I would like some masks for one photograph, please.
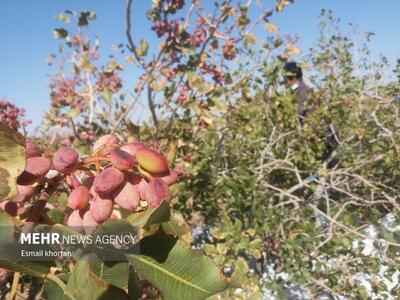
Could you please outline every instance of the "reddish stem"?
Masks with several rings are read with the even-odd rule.
[[[91,157],[86,159],[82,161],[82,163],[84,166],[92,164],[96,164],[101,161],[105,161],[109,162],[110,160],[110,158],[99,156],[94,156],[96,157]]]

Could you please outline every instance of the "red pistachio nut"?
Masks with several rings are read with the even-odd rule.
[[[109,154],[113,149],[117,147],[116,144],[118,143],[118,139],[116,135],[112,134],[108,134],[101,137],[95,142],[93,146],[93,150],[94,152],[99,151],[99,155],[105,156]]]
[[[92,197],[90,193],[88,188],[84,186],[79,186],[79,187],[75,189],[69,194],[67,202],[69,207],[75,210],[80,209],[86,206],[89,202]]]
[[[136,157],[138,162],[140,166],[141,167],[145,170],[151,173],[157,174],[164,173],[168,171],[168,164],[166,158],[158,152],[154,150],[148,149],[141,149],[137,151]]]
[[[114,190],[120,186],[124,181],[124,173],[123,173],[119,170],[113,167],[111,167],[102,171],[94,180],[93,185],[92,187],[94,192],[100,194],[109,194]]]
[[[148,184],[148,183],[141,175],[130,173],[128,173],[127,178],[127,179],[134,187],[138,192],[141,199],[145,200],[145,191]]]
[[[43,157],[32,157],[27,159],[25,170],[21,173],[17,179],[17,184],[22,185],[30,185],[43,178],[47,173],[50,169],[51,165],[51,163],[47,158]]]
[[[25,202],[30,200],[34,193],[34,188],[30,185],[17,185],[17,189],[18,193],[14,198],[10,199],[12,202],[20,203]]]
[[[81,212],[78,210],[74,210],[70,215],[68,218],[67,223],[68,226],[78,230],[80,232],[82,231],[83,221],[83,217],[81,216]]]
[[[138,151],[139,150],[148,148],[142,143],[138,142],[134,142],[126,144],[125,144],[120,147],[120,149],[127,152],[133,156],[137,156],[136,155]]]
[[[73,149],[69,147],[65,147],[58,150],[54,155],[53,160],[52,159],[54,169],[55,169],[61,173],[69,174],[75,170],[79,162],[79,156],[77,152]]]
[[[132,184],[128,181],[123,185],[123,186],[118,189],[114,191],[112,195],[115,203],[119,205],[120,207],[126,211],[131,212],[135,211],[137,208],[140,202],[140,197],[138,192]]]
[[[115,168],[122,170],[128,170],[132,168],[136,163],[136,159],[132,155],[125,151],[120,149],[113,149],[110,155],[111,162]]]
[[[158,178],[153,178],[149,183],[146,188],[145,193],[145,197],[149,207],[155,207],[159,206],[161,202],[165,200],[169,200],[169,190],[167,185],[162,179]]]
[[[107,196],[102,197],[98,194],[93,200],[90,205],[90,211],[94,221],[100,224],[104,222],[110,218],[113,210],[113,201],[112,201],[110,196],[105,197]]]
[[[28,139],[26,140],[25,149],[25,153],[27,158],[34,157],[38,157],[42,155],[42,152],[38,146],[30,140]]]
[[[17,203],[7,200],[5,201],[0,202],[0,209],[4,210],[6,212],[10,215],[14,217],[17,216],[18,212],[18,207]]]

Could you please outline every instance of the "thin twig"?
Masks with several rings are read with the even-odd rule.
[[[17,293],[19,283],[20,273],[21,272],[14,272],[13,283],[12,281],[12,286],[10,294],[10,300],[14,300]]]
[[[133,41],[133,39],[131,33],[131,12],[132,0],[127,0],[126,3],[126,11],[125,9],[126,17],[126,34],[128,41],[129,45],[128,48],[134,55],[137,62],[142,65],[145,69],[147,68],[146,64],[137,51],[137,48]]]
[[[155,108],[154,101],[153,103],[152,89],[149,85],[147,88],[147,95],[149,108],[151,113],[154,125],[156,127],[157,133],[159,129],[159,124],[156,113]]]

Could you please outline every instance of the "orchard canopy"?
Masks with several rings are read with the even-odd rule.
[[[261,1],[221,0],[217,1],[179,0],[126,1],[119,19],[96,13],[96,3],[88,3],[90,10],[74,9],[68,2],[47,28],[54,35],[47,61],[46,99],[48,106],[41,120],[30,125],[30,104],[27,112],[8,97],[0,101],[0,295],[6,299],[164,299],[168,300],[265,299],[399,299],[400,202],[400,58],[378,57],[370,47],[374,32],[363,32],[357,24],[344,22],[327,7],[319,12],[319,27],[313,28],[316,38],[304,49],[301,35],[283,33],[284,16],[305,8],[291,0]],[[121,29],[118,43],[104,47],[95,29],[98,21],[108,18]]]

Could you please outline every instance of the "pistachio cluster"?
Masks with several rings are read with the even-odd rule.
[[[67,200],[68,214],[67,225],[78,228],[92,227],[102,223],[111,218],[118,218],[121,214],[126,215],[151,207],[158,207],[161,202],[170,200],[169,186],[177,182],[182,172],[170,168],[166,159],[160,152],[140,142],[121,143],[116,135],[111,134],[100,137],[94,144],[91,155],[81,157],[76,150],[70,147],[61,148],[53,154],[47,153],[45,157],[40,148],[27,139],[26,145],[26,152],[27,162],[24,170],[17,179],[18,189],[18,195],[12,199],[2,202],[2,208],[14,216],[19,215],[25,203],[29,202],[37,194],[44,191],[48,194],[57,190],[57,186],[67,183],[69,196]]]

